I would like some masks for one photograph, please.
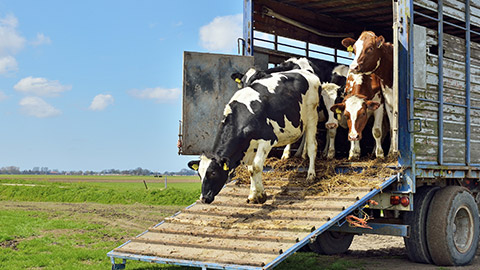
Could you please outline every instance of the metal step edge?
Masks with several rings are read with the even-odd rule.
[[[271,211],[278,210],[287,210],[310,211],[340,211],[345,210],[341,207],[312,207],[304,206],[306,207],[298,206],[287,205],[263,204],[243,204],[237,203],[239,204],[223,202],[219,202],[211,205],[217,207],[224,207],[240,209],[258,209],[273,210]],[[351,201],[354,202],[356,198],[352,198]],[[197,205],[201,203],[200,201],[197,201]],[[337,202],[342,202],[341,200]]]
[[[285,227],[269,228],[261,227],[249,228],[249,230],[253,230],[260,231],[258,230],[267,231],[280,231],[278,230],[284,231],[302,233],[309,233],[315,230],[315,229],[314,225],[310,228],[293,228],[289,227],[289,228]],[[229,225],[222,224],[222,226],[218,226],[210,224],[206,225],[195,225],[198,226],[206,226],[215,228],[234,229],[247,229],[234,226]],[[164,220],[164,222],[166,222],[174,224],[185,224],[183,225],[193,224],[190,222],[181,222],[181,220],[169,219],[168,220]]]
[[[130,259],[135,256],[130,255],[136,255],[144,258],[138,260],[145,261],[146,256],[152,258],[148,261],[162,261],[166,262],[171,261],[178,265],[177,260],[181,260],[187,263],[189,262],[197,265],[205,265],[206,262],[210,265],[216,264],[219,265],[224,265],[223,267],[217,269],[224,269],[226,265],[236,265],[240,266],[244,265],[258,267],[262,267],[266,264],[263,262],[255,262],[249,261],[247,265],[245,262],[237,260],[222,260],[222,258],[216,258],[216,262],[209,261],[201,262],[194,263],[196,262],[192,259],[185,259],[185,257],[180,256],[172,254],[165,256],[162,254],[147,252],[139,253],[133,250],[125,249],[125,248],[121,251],[116,251],[110,252],[106,255],[112,256],[117,254],[114,253],[122,253],[128,256],[127,258]],[[118,255],[114,257],[122,258]],[[246,269],[242,267],[238,269]],[[261,269],[259,268],[251,268],[254,269]]]
[[[159,245],[165,246],[182,247],[186,247],[203,250],[207,249],[216,250],[222,250],[222,251],[226,250],[234,252],[251,253],[259,253],[269,255],[279,255],[283,253],[282,249],[273,250],[269,250],[251,247],[249,248],[235,247],[235,248],[223,246],[217,246],[203,245],[191,243],[178,243],[170,241],[154,240],[135,239],[131,239],[131,242]],[[215,237],[210,239],[215,240]],[[252,241],[253,244],[257,241]],[[277,241],[273,243],[278,244]],[[287,242],[283,244],[288,244]]]
[[[332,215],[326,215],[326,217],[308,217],[286,216],[278,217],[266,215],[260,216],[256,213],[248,214],[241,213],[229,214],[225,212],[219,211],[216,213],[212,213],[204,211],[201,211],[193,209],[189,209],[182,212],[182,213],[187,214],[191,214],[203,216],[207,216],[216,217],[220,216],[229,218],[233,216],[236,218],[244,218],[248,219],[251,218],[263,220],[276,221],[294,221],[298,220],[315,221],[326,221],[330,220]],[[322,216],[322,211],[319,211],[314,213]],[[339,208],[338,213],[342,212]],[[174,218],[180,218],[180,214],[179,216]]]
[[[255,240],[265,242],[286,243],[290,243],[292,244],[297,242],[300,240],[297,238],[293,239],[293,238],[288,239],[285,237],[271,237],[255,235],[250,236],[231,234],[232,235],[223,234],[203,233],[194,231],[190,231],[189,235],[199,237],[208,237],[222,239],[231,239],[236,240],[234,239],[247,240]],[[176,231],[159,227],[155,228],[150,228],[147,230],[151,233],[161,233],[177,235],[185,235],[185,231]],[[259,230],[249,230],[257,232]]]

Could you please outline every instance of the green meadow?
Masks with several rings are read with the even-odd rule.
[[[184,183],[180,182],[168,183],[165,190],[165,183],[145,181],[125,182],[52,182],[46,180],[20,179],[0,179],[0,200],[26,201],[49,202],[72,202],[76,203],[85,202],[112,204],[132,204],[136,203],[158,205],[176,205],[183,206],[188,205],[195,201],[200,195],[200,182],[188,182]]]

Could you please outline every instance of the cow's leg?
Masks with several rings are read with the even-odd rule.
[[[327,142],[328,150],[326,156],[329,159],[333,159],[335,156],[335,140],[337,128],[331,128],[326,132],[328,132],[327,137]]]
[[[336,116],[332,111],[328,110],[328,121],[324,124],[327,129],[327,144],[328,150],[325,150],[326,154],[325,154],[328,159],[333,159],[335,155],[335,139],[336,133],[339,123],[337,119],[334,117]]]
[[[315,170],[315,162],[317,150],[317,143],[316,136],[318,119],[318,115],[319,114],[315,113],[311,115],[306,124],[305,131],[305,141],[306,139],[305,146],[309,159],[309,167],[307,175],[307,180],[314,180],[316,175]]]
[[[358,141],[351,141],[351,147],[349,153],[349,160],[356,159],[358,159],[360,156],[360,142]]]
[[[281,159],[284,160],[289,158],[290,156],[291,144],[287,144],[289,145],[286,145],[283,151],[283,153]]]
[[[374,111],[374,125],[372,129],[372,134],[374,138],[376,143],[374,151],[377,158],[383,158],[384,156],[384,152],[381,144],[382,138],[382,125],[384,114],[384,106],[382,103],[379,108]]]
[[[390,125],[390,134],[391,140],[390,147],[388,155],[390,156],[394,154],[394,150],[396,145],[397,145],[397,133],[395,129],[394,131],[393,124],[393,106],[394,102],[393,97],[393,89],[389,87],[382,85],[383,95],[385,99],[385,107],[389,121]]]
[[[391,141],[388,155],[390,156],[394,154],[394,150],[396,143],[397,145],[396,139],[397,141],[397,135],[393,128],[393,107],[389,105],[386,104],[385,107],[388,116],[390,127],[390,133]]]
[[[295,157],[300,157],[300,156],[305,159],[306,154],[305,149],[305,136],[302,136],[302,139],[298,149],[297,150],[295,154]]]
[[[329,139],[328,131],[327,134],[325,144],[324,150],[322,152],[322,156],[326,157],[328,155],[329,143],[330,137]]]
[[[263,166],[266,158],[272,147],[269,141],[262,141],[258,143],[258,148],[252,164],[248,168],[250,173],[251,179],[250,193],[247,201],[250,203],[263,203],[266,201],[267,197],[263,187],[262,176]]]

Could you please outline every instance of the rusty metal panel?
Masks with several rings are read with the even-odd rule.
[[[182,134],[183,141],[182,146],[182,155],[198,155],[204,152],[211,151],[218,130],[218,126],[222,119],[224,107],[238,88],[236,84],[230,77],[232,73],[238,72],[245,73],[249,68],[254,66],[254,59],[250,56],[242,56],[189,52],[184,52],[183,93]]]

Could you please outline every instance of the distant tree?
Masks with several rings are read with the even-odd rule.
[[[0,169],[0,173],[5,174],[20,174],[20,168],[15,166],[6,166],[8,167],[3,167]]]
[[[195,175],[197,174],[196,171],[189,169],[183,168],[185,169],[180,170],[178,173],[178,175]]]

